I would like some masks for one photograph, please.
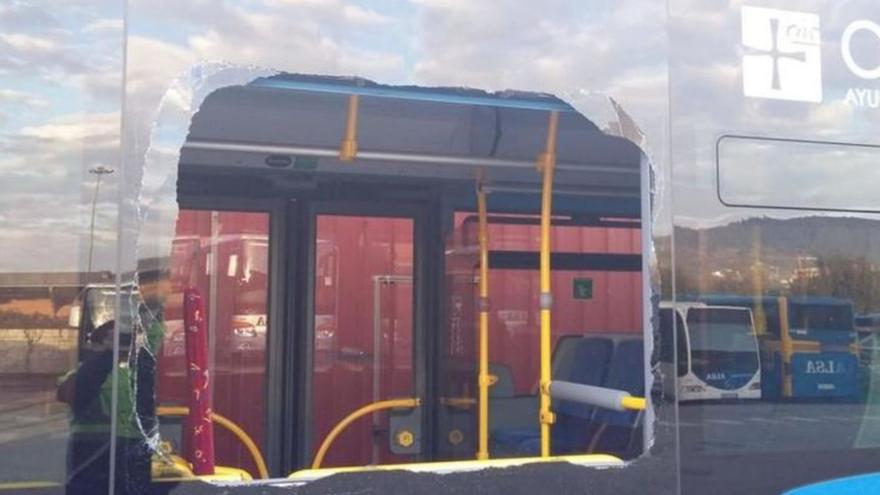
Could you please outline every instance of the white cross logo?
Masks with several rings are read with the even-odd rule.
[[[743,57],[743,88],[745,96],[754,97],[819,103],[823,101],[820,26],[819,16],[814,14],[744,6],[742,10],[742,42],[746,52]]]

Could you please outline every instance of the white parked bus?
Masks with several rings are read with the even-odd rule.
[[[678,375],[676,391],[675,380],[664,380],[666,393],[677,397],[679,401],[734,399],[761,399],[761,370],[759,349],[751,309],[728,306],[712,306],[702,303],[688,302],[684,303],[661,303],[660,312],[660,365],[664,376]],[[673,328],[677,329],[677,340],[673,339]]]

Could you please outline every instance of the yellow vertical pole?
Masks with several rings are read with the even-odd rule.
[[[556,147],[558,123],[558,113],[554,111],[550,113],[545,150],[538,158],[538,165],[542,175],[542,189],[540,227],[540,410],[539,415],[541,439],[541,457],[550,456],[550,438],[551,426],[555,421],[555,416],[551,409],[550,387],[551,381],[551,313],[552,303],[550,261],[551,245],[550,239],[551,229],[552,200],[554,172],[556,161]]]
[[[349,102],[346,122],[345,135],[341,143],[339,153],[339,159],[346,162],[355,160],[357,153],[357,133],[359,106],[359,95],[354,94],[349,96]]]
[[[486,194],[481,183],[478,183],[477,193],[478,213],[479,273],[479,373],[478,377],[479,397],[478,427],[479,431],[477,459],[489,459],[488,442],[488,390],[492,383],[488,368],[489,354],[488,348],[489,304],[489,256]]]
[[[759,227],[753,225],[752,232],[752,239],[751,254],[752,258],[751,273],[751,282],[754,301],[753,307],[755,308],[754,315],[756,333],[758,337],[765,337],[767,334],[767,323],[766,312],[763,301],[765,287],[764,286],[762,262],[762,242],[761,231]]]
[[[792,397],[793,391],[791,363],[793,352],[793,344],[790,332],[789,307],[786,296],[777,298],[778,308],[780,332],[780,348],[782,364],[782,393],[783,397]]]

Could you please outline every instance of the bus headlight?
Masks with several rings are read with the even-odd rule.
[[[683,387],[683,392],[688,393],[700,393],[705,392],[705,388],[701,385],[688,385]]]
[[[754,382],[750,384],[749,389],[750,390],[760,390],[761,388],[761,383],[759,382]]]
[[[253,326],[246,326],[242,327],[237,327],[233,328],[233,333],[236,337],[247,338],[255,338],[257,335],[256,327],[255,329]]]

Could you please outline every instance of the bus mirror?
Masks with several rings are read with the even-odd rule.
[[[79,328],[81,322],[82,314],[82,306],[77,304],[71,306],[68,318],[68,326],[72,328]]]

